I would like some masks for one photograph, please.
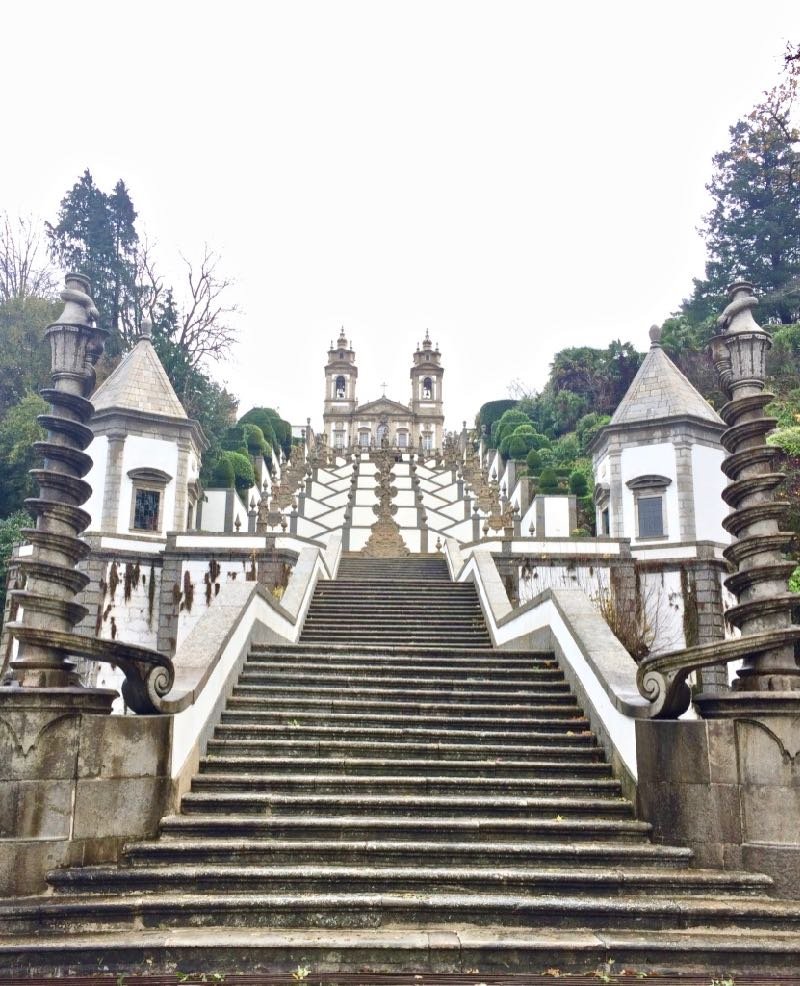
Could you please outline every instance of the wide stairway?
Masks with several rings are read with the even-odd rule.
[[[300,644],[253,648],[178,815],[163,819],[158,840],[128,846],[120,865],[76,868],[51,873],[52,894],[0,905],[0,971],[109,970],[240,972],[264,970],[466,972],[621,969],[738,973],[796,969],[800,960],[800,904],[770,899],[770,881],[761,875],[693,869],[689,850],[654,845],[612,773],[552,654],[493,651],[472,585],[452,585],[441,559],[389,560],[345,558],[336,582],[319,584]]]

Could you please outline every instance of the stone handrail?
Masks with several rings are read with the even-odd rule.
[[[232,582],[223,585],[213,604],[193,628],[179,647],[174,659],[175,684],[162,703],[162,711],[174,715],[171,756],[171,771],[178,793],[196,768],[201,748],[219,719],[226,700],[253,643],[295,642],[299,637],[316,584],[321,579],[327,580],[335,575],[341,553],[341,540],[338,532],[326,549],[309,545],[302,549],[283,597],[279,602],[263,587],[253,582]]]
[[[490,634],[496,647],[509,650],[542,649],[553,650],[563,670],[599,737],[610,759],[621,775],[636,782],[635,719],[651,717],[651,704],[637,691],[636,664],[581,589],[547,589],[517,610],[511,604],[490,551],[475,550],[465,559],[458,544],[449,538],[445,545],[445,555],[454,581],[474,581]]]
[[[689,708],[692,696],[686,679],[692,672],[712,665],[725,664],[741,660],[746,657],[755,657],[777,647],[800,640],[800,627],[791,627],[719,641],[690,648],[653,655],[642,660],[637,670],[637,685],[640,692],[651,704],[649,712],[649,718],[668,719],[677,718]]]

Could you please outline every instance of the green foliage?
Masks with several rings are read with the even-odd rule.
[[[508,454],[511,458],[519,460],[524,459],[531,448],[529,441],[529,437],[526,433],[518,434],[516,431],[502,441],[507,444]]]
[[[139,238],[135,226],[137,215],[125,184],[120,179],[109,195],[97,187],[88,168],[61,201],[57,222],[46,226],[52,256],[64,269],[80,271],[91,279],[93,300],[100,313],[99,324],[110,332],[107,349],[113,354],[123,352],[129,342],[124,325],[132,326],[136,292],[136,249]]]
[[[796,593],[800,593],[800,566],[797,566],[792,573],[789,579],[788,585],[789,591]]]
[[[704,278],[695,281],[693,295],[684,305],[684,312],[697,321],[719,312],[724,304],[727,284],[741,277],[753,282],[761,299],[760,319],[788,324],[800,319],[800,132],[793,122],[793,112],[796,105],[800,63],[789,61],[784,79],[745,117],[729,128],[730,146],[713,157],[713,176],[707,187],[714,203],[702,226],[708,257]]]
[[[786,454],[796,457],[800,457],[800,426],[795,426],[777,429],[767,437],[767,443],[781,448]]]
[[[542,467],[542,461],[541,454],[537,449],[533,449],[527,453],[526,462],[528,475],[533,476],[538,475]]]
[[[276,452],[280,450],[288,457],[291,451],[291,424],[280,417],[274,409],[266,407],[253,407],[238,420],[240,424],[252,423],[260,427],[268,443]]]
[[[28,296],[0,303],[0,416],[4,415],[8,408],[22,400],[26,393],[35,392],[49,384],[50,362],[49,348],[44,339],[45,328],[60,314],[63,305],[42,299]]]
[[[264,455],[267,449],[267,444],[262,429],[256,425],[251,423],[244,423],[243,426],[244,437],[248,453],[252,456]]]
[[[497,443],[495,447],[502,449],[502,444],[504,437],[511,435],[518,426],[526,424],[530,425],[531,421],[525,413],[515,408],[513,408],[504,412],[497,423],[497,427],[492,429],[492,440]]]
[[[515,407],[516,403],[513,399],[505,399],[488,402],[482,405],[476,417],[476,426],[480,434],[482,426],[485,426],[487,435],[491,435],[491,429],[493,424],[500,419],[504,412]]]
[[[552,446],[553,456],[553,462],[558,465],[565,466],[573,462],[580,454],[579,442],[575,433],[568,433],[560,437]]]
[[[539,492],[546,494],[556,494],[560,492],[559,481],[554,469],[550,466],[546,466],[541,472],[539,476],[538,487]]]
[[[0,485],[0,516],[6,516],[22,508],[25,498],[36,494],[36,485],[29,475],[29,470],[41,464],[41,458],[34,448],[34,443],[43,439],[45,434],[37,420],[37,416],[47,412],[49,406],[38,394],[27,393],[18,404],[9,408],[0,422],[0,465],[3,471],[3,481]]]
[[[233,464],[227,452],[223,452],[217,459],[210,486],[213,487],[229,489],[235,485],[235,474]]]
[[[607,425],[611,419],[609,415],[590,412],[577,421],[575,429],[575,433],[581,455],[586,455],[590,444],[601,429]]]
[[[225,451],[220,454],[220,459],[224,459],[229,462],[233,470],[235,488],[241,494],[246,493],[255,483],[255,477],[252,462],[246,454],[238,451]]]
[[[8,574],[8,567],[14,545],[23,541],[24,537],[22,533],[23,528],[33,526],[33,520],[26,512],[19,510],[0,520],[0,627],[2,622],[6,596],[6,586]]]
[[[574,470],[569,476],[569,480],[568,484],[570,492],[578,497],[586,497],[589,487],[589,480],[585,472]]]

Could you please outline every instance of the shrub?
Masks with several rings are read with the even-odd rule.
[[[235,474],[233,465],[227,453],[223,452],[220,456],[214,469],[212,477],[212,486],[229,489],[235,485]]]
[[[239,493],[244,493],[254,485],[255,481],[255,477],[252,463],[246,454],[239,452],[227,452],[223,455],[230,461],[234,474],[234,486]]]
[[[557,494],[559,491],[559,485],[558,478],[554,470],[551,466],[547,466],[540,472],[538,486],[540,492],[544,494]]]
[[[245,442],[248,453],[253,456],[263,455],[267,450],[267,442],[261,428],[257,425],[250,423],[244,423],[243,428]]]
[[[530,418],[522,411],[515,409],[510,409],[504,413],[497,424],[496,430],[493,429],[493,436],[496,442],[500,443],[505,436],[512,434],[518,425],[531,424]]]
[[[574,470],[569,477],[569,489],[571,493],[578,497],[584,497],[587,495],[589,483],[586,475],[583,471]]]
[[[480,433],[481,426],[486,425],[487,437],[492,434],[492,427],[501,417],[506,411],[514,408],[517,402],[512,399],[503,399],[485,403],[481,407],[477,415],[476,424]]]
[[[542,467],[541,453],[534,448],[529,451],[526,458],[526,462],[527,470],[529,475],[538,475]]]

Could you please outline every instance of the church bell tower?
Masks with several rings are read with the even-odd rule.
[[[412,391],[410,405],[413,422],[413,444],[427,450],[442,448],[444,436],[444,422],[442,388],[443,368],[441,364],[441,355],[437,344],[435,350],[426,329],[425,338],[413,355],[413,363],[410,373]]]
[[[336,448],[344,448],[352,443],[353,437],[350,433],[352,425],[352,417],[357,405],[356,396],[356,383],[358,372],[355,362],[355,353],[345,336],[343,326],[336,344],[331,343],[325,373],[325,395],[323,416],[324,428],[329,447]]]

